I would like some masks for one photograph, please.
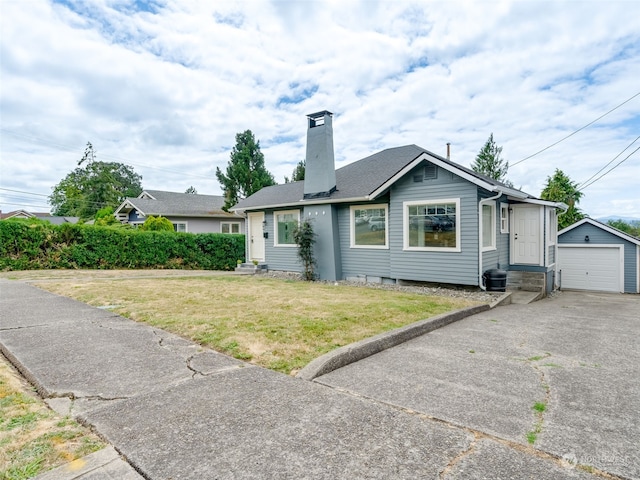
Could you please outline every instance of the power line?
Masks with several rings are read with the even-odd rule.
[[[582,182],[577,185],[578,189],[579,189],[581,185],[585,185],[592,179],[601,172],[608,166],[612,163],[620,156],[629,148],[639,139],[640,139],[640,136],[638,136],[626,147],[619,153],[610,161],[606,164],[599,170],[589,178],[586,180]]]
[[[50,209],[51,207],[47,205],[48,206],[37,205],[25,204],[6,202],[1,202],[2,204],[7,205],[19,206],[23,207],[34,208],[41,208]]]
[[[554,143],[542,149],[537,152],[522,159],[514,163],[510,164],[511,167],[523,162],[555,146],[574,135],[585,129],[598,121],[635,98],[635,97],[640,96],[640,91],[623,102],[602,115],[582,127],[578,129]]]
[[[42,194],[29,192],[11,189],[5,188],[1,188],[0,186],[0,190],[5,191],[30,195],[46,197],[49,197],[49,195]]]
[[[597,178],[593,180],[588,184],[582,186],[579,190],[580,191],[581,191],[589,187],[608,174],[623,163],[632,156],[632,155],[640,150],[640,147],[638,147],[633,151],[629,154],[629,155],[619,162],[606,172],[601,175]]]

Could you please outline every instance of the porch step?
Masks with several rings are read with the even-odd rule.
[[[258,274],[265,273],[269,270],[267,264],[261,263],[255,264],[251,262],[247,262],[240,264],[235,268],[235,272],[247,274]]]
[[[517,290],[533,292],[540,292],[544,294],[545,290],[545,274],[541,272],[507,271],[507,289],[512,290]]]

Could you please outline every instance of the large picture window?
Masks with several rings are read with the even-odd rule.
[[[275,212],[276,224],[275,246],[295,246],[296,244],[293,238],[293,232],[299,221],[300,215],[299,210],[294,210],[290,211]]]
[[[388,242],[388,209],[387,205],[382,204],[380,205],[352,206],[350,210],[351,234],[351,248],[387,248]]]
[[[495,241],[496,237],[495,204],[482,204],[482,246],[483,250],[490,250],[496,248]]]
[[[460,223],[459,219],[460,199],[447,199],[443,200],[412,202],[404,202],[404,249],[411,250],[454,251],[460,251]]]

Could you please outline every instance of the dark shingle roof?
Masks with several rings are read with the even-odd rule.
[[[223,211],[224,199],[222,196],[180,193],[155,190],[145,190],[145,192],[154,198],[126,198],[127,202],[146,215],[179,216],[185,216],[208,217],[216,216],[227,217],[237,217],[236,214]]]
[[[480,174],[415,145],[408,145],[384,150],[336,170],[336,183],[337,189],[330,197],[330,202],[339,202],[354,199],[363,199],[377,190],[421,155],[426,154],[448,165],[450,169],[463,172],[487,184],[517,191],[502,183]],[[313,200],[303,200],[304,181],[266,187],[235,205],[233,210],[247,210],[268,207],[293,205],[298,204],[314,204]]]

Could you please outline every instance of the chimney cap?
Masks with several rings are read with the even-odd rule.
[[[308,118],[313,119],[324,117],[327,114],[331,116],[333,115],[333,113],[326,110],[325,110],[310,114],[307,115]]]

